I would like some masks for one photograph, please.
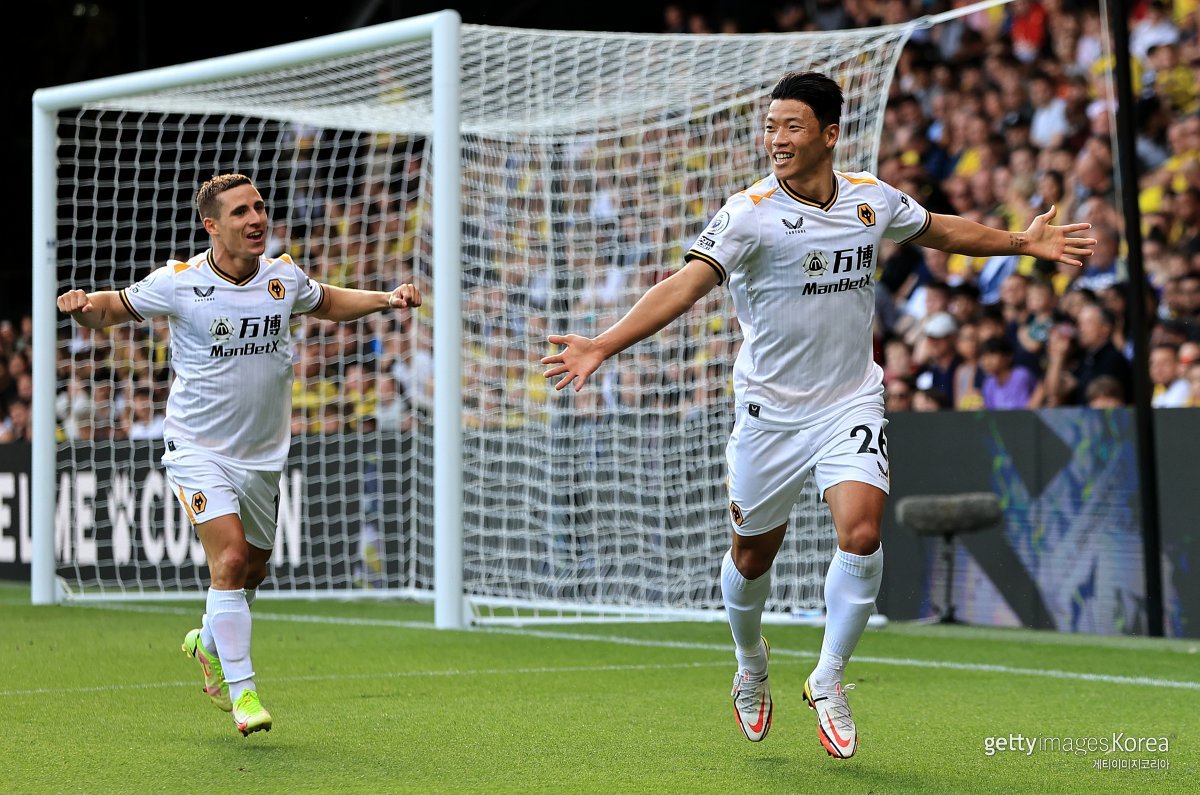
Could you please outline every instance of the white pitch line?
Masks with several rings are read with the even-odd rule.
[[[1169,689],[1200,690],[1200,682],[1044,669],[1032,669],[990,664],[867,656],[854,656],[856,662],[895,666],[993,673],[1087,682],[1099,682],[1123,685],[1138,685]],[[625,645],[729,653],[728,645],[649,639],[619,636],[504,627],[485,627],[478,631],[554,640],[588,641]],[[255,620],[273,620],[306,623],[388,627],[427,630],[435,630],[432,623],[291,614],[254,612]],[[143,612],[195,612],[174,608],[159,608],[147,606],[107,605],[109,609]],[[817,653],[773,648],[772,655],[776,657],[817,658]]]
[[[509,675],[541,675],[562,673],[632,671],[692,669],[728,665],[727,661],[711,661],[664,664],[541,667],[410,671],[282,677],[256,677],[257,681],[276,683],[291,682],[309,682],[438,677]],[[46,688],[0,691],[0,697],[87,693],[96,693],[183,687],[195,687],[196,681],[127,684],[66,688]]]
[[[270,620],[303,623],[310,623],[363,626],[372,626],[424,630],[434,630],[436,626],[431,622],[402,621],[385,619],[371,619],[348,617],[274,613],[263,612],[256,609],[252,611],[254,620]],[[158,606],[141,604],[86,603],[75,606],[86,609],[100,609],[127,612],[196,616],[204,610],[198,607],[191,608]]]
[[[1032,669],[989,664],[855,655],[852,660],[860,663],[1007,674],[1059,679],[1192,690],[1200,690],[1200,682],[1064,671],[1049,669]],[[486,628],[485,631],[550,639],[599,641],[627,645],[704,650],[729,650],[727,646],[611,636],[558,632],[550,630],[528,630],[504,628]],[[788,650],[772,647],[772,657],[782,656],[811,658],[819,657],[813,652]]]

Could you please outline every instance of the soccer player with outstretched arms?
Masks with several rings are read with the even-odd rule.
[[[290,447],[291,386],[293,377],[290,318],[298,313],[335,321],[351,321],[375,312],[420,306],[422,293],[412,284],[402,284],[390,293],[339,288],[311,281],[286,254],[272,260],[264,255],[270,222],[263,198],[247,176],[223,173],[202,184],[195,202],[212,247],[184,261],[170,261],[127,289],[89,293],[75,288],[57,297],[58,308],[80,324],[94,329],[166,315],[170,326],[170,361],[174,377],[165,414],[163,462],[172,493],[180,500],[203,545],[212,578],[201,628],[187,632],[183,650],[202,666],[205,691],[214,704],[231,714],[242,735],[272,728],[272,718],[258,697],[251,660],[251,605],[266,573],[275,538],[281,473]]]
[[[744,338],[734,369],[736,420],[726,451],[733,542],[722,562],[720,579],[738,661],[732,693],[737,723],[749,741],[761,741],[770,729],[774,711],[767,677],[769,648],[761,633],[761,615],[770,590],[771,569],[787,528],[787,520],[810,471],[832,515],[839,543],[825,580],[826,626],[819,660],[802,687],[805,701],[816,712],[819,740],[832,757],[849,758],[859,742],[843,684],[844,669],[864,631],[880,586],[883,561],[879,530],[890,483],[881,368],[872,360],[875,261],[883,238],[974,256],[1020,254],[1077,266],[1096,241],[1074,236],[1090,228],[1086,223],[1052,226],[1053,206],[1020,234],[993,229],[956,216],[931,214],[913,199],[868,173],[842,173],[832,168],[843,98],[839,84],[821,73],[784,74],[772,91],[762,139],[773,173],[729,199],[687,251],[683,268],[650,289],[621,320],[594,338],[552,334],[548,340],[563,350],[542,359],[557,389],[580,388],[606,359],[661,330],[718,285],[728,285]]]

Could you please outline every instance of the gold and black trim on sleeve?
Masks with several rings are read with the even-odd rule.
[[[326,295],[325,285],[318,282],[317,285],[320,290],[320,298],[316,305],[315,305],[310,309],[303,314],[311,314],[317,311],[325,303]]]
[[[926,218],[924,223],[917,232],[901,241],[899,241],[898,245],[905,245],[911,242],[926,232],[931,225],[932,217],[932,213],[926,210]]]
[[[130,313],[133,318],[139,322],[144,322],[145,318],[133,308],[126,295],[126,290],[122,288],[118,293],[119,298],[126,310]]]
[[[705,263],[711,267],[716,273],[718,277],[718,284],[724,284],[728,277],[727,271],[720,263],[711,257],[693,250],[689,250],[684,256],[685,262],[695,259]]]

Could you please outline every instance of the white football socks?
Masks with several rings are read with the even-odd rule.
[[[820,658],[811,678],[814,689],[829,689],[842,682],[845,666],[855,649],[865,629],[881,585],[883,562],[882,545],[870,555],[857,555],[838,549],[830,565],[825,583],[826,625]]]
[[[251,617],[245,593],[242,589],[224,591],[210,588],[208,592],[205,624],[211,628],[232,701],[236,703],[244,690],[256,688],[253,681],[254,672],[250,657],[251,641]]]
[[[761,627],[761,617],[770,590],[771,574],[770,570],[754,580],[748,580],[736,569],[730,549],[724,556],[721,573],[721,582],[724,604],[735,644],[735,650],[739,670],[757,674],[764,673],[767,665],[766,650],[762,640]]]
[[[200,640],[204,648],[210,653],[219,656],[219,651],[217,647],[215,638],[212,631],[208,613],[206,612],[202,617],[202,624]]]
[[[202,624],[200,640],[204,648],[213,654],[217,655],[219,660],[220,654],[213,634],[209,622],[207,613],[202,616]],[[256,589],[245,588],[243,591],[245,595],[248,608],[253,606],[256,596]]]

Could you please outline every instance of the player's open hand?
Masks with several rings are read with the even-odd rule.
[[[549,335],[548,340],[551,344],[566,346],[561,352],[540,359],[542,365],[556,365],[544,372],[544,377],[548,379],[563,376],[554,386],[555,390],[561,390],[574,380],[576,393],[582,388],[587,379],[602,363],[606,357],[593,339],[571,334],[573,335]]]
[[[1055,226],[1049,223],[1056,215],[1056,208],[1053,204],[1045,213],[1036,216],[1025,233],[1025,253],[1038,258],[1078,267],[1082,265],[1081,258],[1091,256],[1096,239],[1076,237],[1071,235],[1091,229],[1090,223],[1080,223]]]
[[[92,311],[94,307],[87,293],[83,290],[77,289],[73,289],[59,296],[56,301],[58,309],[64,313],[73,315],[77,313],[81,313],[86,314]]]
[[[405,283],[394,289],[389,296],[388,303],[391,308],[419,307],[422,303],[422,298],[419,289],[414,285],[410,283]]]

